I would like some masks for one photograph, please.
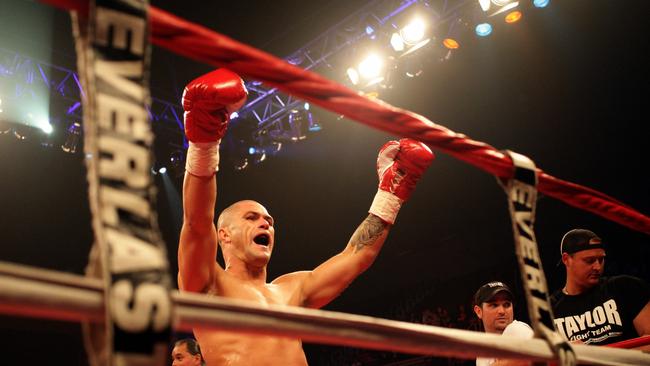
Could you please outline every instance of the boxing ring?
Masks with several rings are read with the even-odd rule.
[[[247,302],[172,291],[171,296],[174,304],[173,323],[175,329],[190,332],[194,326],[247,333],[300,338],[309,342],[356,347],[415,354],[445,356],[462,358],[493,357],[515,358],[546,362],[554,361],[555,357],[547,343],[540,339],[525,340],[508,338],[492,334],[438,327],[321,310],[276,306],[260,307]],[[82,322],[102,322],[104,310],[104,290],[100,280],[70,274],[0,262],[0,312],[11,315]],[[573,347],[580,362],[595,365],[637,365],[650,363],[650,355],[638,351],[581,345]],[[626,348],[650,344],[650,335],[618,345]]]
[[[88,178],[94,230],[98,238],[90,260],[91,269],[86,277],[0,262],[0,312],[9,315],[72,321],[106,328],[108,363],[115,365],[159,365],[161,352],[167,352],[165,342],[158,339],[172,330],[191,331],[193,327],[297,338],[310,342],[366,348],[415,354],[445,356],[469,359],[477,357],[513,358],[544,362],[558,361],[558,350],[546,337],[526,340],[501,337],[497,335],[423,325],[328,311],[278,306],[257,306],[247,302],[178,292],[169,287],[168,266],[156,244],[156,223],[139,223],[149,231],[152,245],[148,246],[119,231],[119,217],[100,203],[113,199],[141,214],[155,216],[146,205],[138,205],[114,185],[107,190],[101,174],[111,174],[112,179],[127,175],[100,163],[90,163]],[[224,67],[364,124],[398,136],[414,138],[479,168],[506,182],[517,179],[515,166],[522,160],[520,155],[500,151],[485,143],[473,140],[430,121],[424,117],[360,95],[352,90],[251,47],[143,3],[134,9],[128,9],[133,19],[143,20],[144,40],[190,58],[218,67]],[[542,193],[640,232],[650,234],[650,218],[611,197],[595,190],[556,178],[529,164],[526,168],[532,170],[536,187]],[[609,347],[575,345],[571,347],[577,363],[599,365],[650,365],[650,354],[639,351],[620,349],[650,344],[650,337],[642,337]],[[43,0],[48,3],[73,12],[78,53],[84,53],[91,42],[83,29],[85,13],[120,19],[116,11],[105,11],[103,7],[118,4],[115,9],[129,8],[124,3],[98,0],[92,7],[84,0]],[[115,310],[125,298],[138,301],[138,289],[144,289],[157,303],[155,309],[134,319],[131,323],[122,321],[125,309]],[[93,73],[93,66],[103,55],[90,53],[78,60],[88,86],[102,79]],[[101,128],[90,124],[86,145],[95,152],[102,147]],[[101,115],[101,107],[94,116],[92,105],[106,96],[90,92],[84,108],[84,119],[94,120]],[[152,335],[156,336],[131,357],[122,348],[124,339],[141,341]],[[136,262],[121,263],[119,257],[133,253],[150,253],[148,267],[138,267]],[[129,58],[121,63],[130,65],[127,71],[112,71],[116,74],[132,72],[141,82],[146,82],[146,72],[137,72],[136,58]],[[146,100],[147,92],[140,93],[133,85],[119,81],[112,85],[126,86],[130,98]],[[125,177],[125,184],[147,192],[150,182],[130,181]],[[147,132],[138,130],[138,147],[144,149],[150,141]],[[119,241],[128,242],[131,247],[125,249],[114,245],[110,254],[106,246]],[[102,26],[100,21],[91,30],[102,36]],[[121,31],[116,26],[111,32]]]

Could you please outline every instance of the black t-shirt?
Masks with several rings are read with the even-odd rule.
[[[601,278],[598,285],[581,294],[573,296],[564,294],[560,289],[551,296],[551,301],[558,331],[570,341],[579,340],[587,344],[598,345],[604,345],[638,337],[633,321],[650,299],[650,288],[643,280],[630,276],[616,276],[607,278]]]

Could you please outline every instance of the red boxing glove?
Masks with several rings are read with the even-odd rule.
[[[189,141],[196,142],[218,142],[225,134],[230,114],[240,108],[246,102],[247,91],[241,78],[233,72],[226,69],[217,69],[194,80],[185,87],[183,95],[183,103],[186,135]]]
[[[377,161],[377,167],[379,179],[379,188],[369,212],[381,218],[392,225],[403,202],[407,201],[415,187],[417,182],[426,169],[432,162],[435,156],[428,146],[418,141],[404,138],[399,141],[390,141],[381,148]]]
[[[189,173],[198,176],[210,177],[218,170],[219,158],[219,144],[226,131],[230,114],[240,108],[246,101],[247,91],[241,78],[236,74],[226,69],[218,69],[194,80],[186,86],[183,95],[183,104],[186,136],[190,142],[187,154],[186,169]]]

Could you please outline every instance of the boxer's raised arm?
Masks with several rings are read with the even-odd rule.
[[[370,209],[370,214],[355,231],[344,250],[305,275],[301,288],[302,304],[307,307],[320,308],[336,298],[348,285],[374,262],[383,244],[401,206],[410,196],[422,174],[434,159],[434,155],[427,146],[417,141],[408,139],[403,139],[399,141],[390,141],[382,147],[378,155],[377,166],[379,178],[379,188]]]
[[[200,77],[189,83],[184,90],[183,100],[185,131],[189,144],[186,162],[186,172],[183,187],[183,207],[184,213],[178,252],[178,264],[179,268],[178,281],[180,289],[195,292],[205,292],[216,274],[222,270],[216,262],[217,236],[214,221],[214,214],[217,195],[216,177],[219,161],[219,144],[226,131],[230,114],[242,106],[245,101],[247,93],[242,80],[237,74],[225,69],[219,69]]]

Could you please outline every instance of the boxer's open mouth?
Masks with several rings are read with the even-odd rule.
[[[260,245],[268,246],[270,241],[270,236],[267,234],[260,234],[256,236],[253,241],[257,244]]]

